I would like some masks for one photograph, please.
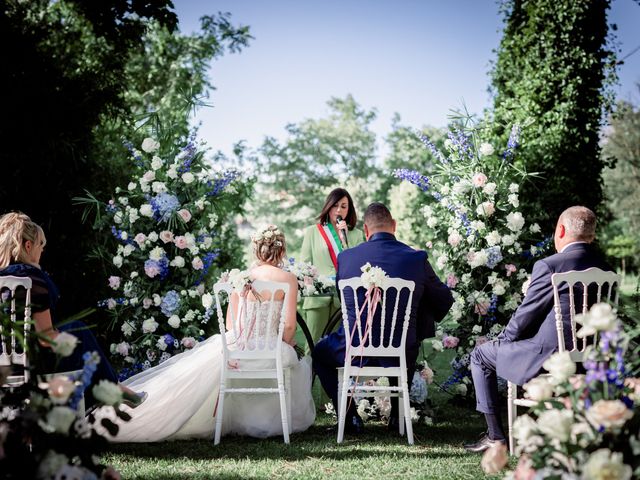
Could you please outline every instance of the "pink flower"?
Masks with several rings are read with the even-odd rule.
[[[496,443],[485,452],[481,461],[481,467],[486,474],[496,474],[506,466],[508,462],[508,456],[506,444],[500,443]]]
[[[184,236],[178,236],[174,238],[174,243],[178,249],[184,249],[188,247],[188,241],[186,237]]]
[[[204,265],[202,259],[201,261],[200,257],[194,257],[192,261],[192,266],[195,270],[199,270],[203,269]]]
[[[165,244],[168,243],[172,242],[174,237],[173,233],[170,231],[162,231],[159,236],[160,238]]]
[[[186,209],[182,209],[177,212],[178,214],[185,223],[189,222],[189,221],[192,217],[191,213]]]
[[[426,366],[420,371],[420,376],[425,380],[427,384],[431,384],[433,381],[434,373],[433,371],[430,367]]]
[[[474,309],[475,313],[482,315],[486,315],[490,306],[490,302],[478,302],[477,304],[476,302]]]
[[[121,278],[118,276],[110,276],[108,280],[109,286],[113,289],[118,289],[119,287],[121,282]]]
[[[151,307],[153,304],[153,300],[150,298],[144,298],[142,304],[143,302],[143,308],[147,309]]]
[[[155,172],[151,171],[144,172],[146,173],[142,176],[142,181],[145,183],[149,183],[155,180]]]
[[[459,281],[455,274],[451,273],[450,272],[447,277],[446,283],[449,288],[455,288]]]
[[[115,309],[117,305],[117,302],[112,298],[111,298],[107,300],[107,308],[110,310]]]
[[[524,454],[520,458],[516,468],[514,472],[514,476],[515,480],[534,480],[537,471],[533,468],[532,463],[528,455]]]
[[[148,277],[153,278],[156,276],[160,274],[160,268],[158,264],[154,262],[152,264],[146,265],[144,266],[145,273]]]
[[[141,233],[139,233],[134,237],[134,241],[140,246],[142,246],[144,243],[146,239],[146,238],[145,234]]]
[[[459,338],[458,338],[454,336],[445,336],[442,341],[445,348],[455,348],[458,346],[459,342]]]
[[[308,276],[304,276],[304,280],[303,281],[305,285],[313,285],[313,278]]]
[[[479,172],[479,173],[474,174],[472,181],[474,186],[477,187],[482,187],[486,184],[488,179],[487,178],[485,174]]]
[[[125,342],[122,342],[116,345],[116,352],[121,355],[126,357],[129,353],[129,344]]]
[[[478,336],[476,340],[476,347],[488,342],[489,341],[486,336]]]
[[[433,245],[431,241],[427,241],[426,243],[426,247],[430,249],[431,249]]]
[[[193,348],[196,344],[196,342],[194,338],[192,337],[184,337],[181,342],[181,343],[184,347],[189,349]]]
[[[505,267],[506,271],[507,271],[506,275],[507,277],[511,276],[511,274],[516,272],[517,270],[516,266],[512,264],[506,264]]]

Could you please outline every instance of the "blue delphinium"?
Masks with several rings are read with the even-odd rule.
[[[397,169],[392,172],[395,177],[404,180],[408,181],[413,184],[419,187],[422,191],[426,192],[429,188],[429,178],[413,170],[403,169]]]
[[[179,308],[180,304],[180,297],[179,293],[174,290],[170,290],[164,296],[161,303],[160,308],[162,312],[165,316],[169,317]]]
[[[154,217],[159,221],[168,221],[173,213],[177,211],[180,207],[180,200],[174,195],[166,193],[160,193],[150,199],[150,200],[154,213]]]
[[[514,124],[512,127],[505,152],[503,153],[503,157],[504,161],[511,161],[515,154],[515,150],[518,145],[520,133],[520,127],[518,124]]]
[[[436,158],[443,164],[448,162],[445,156],[440,152],[432,141],[427,137],[420,132],[416,130],[416,134],[421,141],[430,151],[434,156]]]
[[[222,177],[217,179],[213,181],[208,181],[207,185],[209,189],[206,193],[207,196],[215,196],[219,194],[233,181],[240,176],[240,172],[236,170],[230,169],[224,173]]]
[[[95,352],[85,352],[83,355],[84,365],[79,377],[73,380],[81,382],[74,391],[69,401],[69,407],[75,410],[77,410],[79,403],[83,396],[85,391],[91,383],[92,378],[97,368],[97,365],[100,360],[99,355]]]
[[[200,275],[194,284],[196,286],[200,285],[207,275],[209,270],[213,264],[214,260],[219,256],[220,250],[216,248],[216,250],[207,253],[202,260],[203,260],[203,267],[201,271]]]

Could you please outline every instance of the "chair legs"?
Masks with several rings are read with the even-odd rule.
[[[350,377],[347,372],[345,376],[344,373],[339,381],[339,390],[338,405],[339,409],[338,416],[338,430],[337,443],[342,443],[344,439],[344,432],[346,416],[348,392],[349,386],[348,384]]]
[[[403,373],[401,377],[402,394],[402,398],[398,400],[402,400],[404,409],[404,419],[406,424],[407,436],[407,440],[410,446],[414,444],[412,424],[410,407],[409,392],[407,378],[406,373],[406,369],[402,369]],[[401,420],[399,423],[402,424]]]
[[[220,390],[218,398],[216,417],[215,431],[214,440],[214,445],[218,445],[220,442],[223,413],[225,394],[226,387],[223,379],[220,386]]]
[[[508,430],[509,450],[511,455],[514,455],[515,448],[514,444],[513,427],[514,422],[517,415],[517,406],[514,401],[516,397],[517,393],[517,385],[509,382],[507,384],[507,396],[508,418]]]

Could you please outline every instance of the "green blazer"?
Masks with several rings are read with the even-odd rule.
[[[300,260],[312,264],[317,268],[320,275],[336,276],[336,272],[326,244],[318,229],[317,225],[315,224],[306,228],[301,249]],[[329,305],[331,301],[331,297],[308,297],[304,299],[303,308],[305,310],[324,307]],[[364,234],[362,230],[355,228],[352,230],[347,230],[347,238],[351,248],[365,241]]]

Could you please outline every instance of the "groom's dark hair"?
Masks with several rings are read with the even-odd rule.
[[[374,230],[391,226],[393,222],[393,219],[389,210],[385,205],[379,202],[373,202],[366,209],[363,220],[367,227]]]

